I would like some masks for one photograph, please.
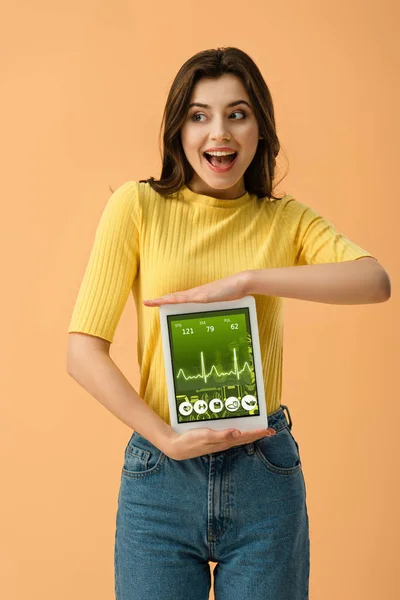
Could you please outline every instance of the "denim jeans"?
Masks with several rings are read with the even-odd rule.
[[[211,588],[211,572],[209,561],[216,563],[213,574],[215,600],[307,600],[309,596],[310,547],[306,492],[298,444],[291,431],[292,423],[288,407],[283,405],[268,417],[268,425],[276,430],[276,435],[218,452],[183,460],[171,459],[135,431],[125,449],[117,508],[114,557],[116,600],[208,600]]]

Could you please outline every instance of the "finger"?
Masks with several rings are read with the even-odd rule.
[[[160,297],[157,297],[152,299],[144,300],[147,301],[157,301],[174,298],[178,295],[175,294],[167,294]]]
[[[227,441],[235,441],[235,444],[239,445],[250,442],[256,439],[259,439],[263,437],[272,435],[270,430],[261,429],[249,432],[247,431],[243,432],[239,430],[229,430],[222,432],[215,432],[219,434],[223,432],[223,435],[218,435],[218,439],[214,440],[210,440],[209,444],[210,443],[224,443]]]
[[[169,303],[178,301],[175,298],[171,297],[162,297],[160,298],[152,299],[143,301],[144,304],[157,305]]]
[[[270,437],[274,435],[271,430],[265,429],[258,430],[249,432],[245,431],[246,432],[240,432],[238,436],[235,436],[231,438],[234,442],[234,445],[241,445],[252,442],[256,441],[265,437]]]

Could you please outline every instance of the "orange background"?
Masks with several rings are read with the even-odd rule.
[[[397,182],[399,149],[399,5],[393,0],[250,2],[208,3],[71,0],[67,2],[27,1],[2,7],[1,42],[2,287],[1,468],[2,473],[0,562],[2,595],[9,600],[114,599],[113,558],[117,500],[123,452],[132,431],[105,409],[66,373],[67,327],[100,216],[113,188],[127,180],[160,175],[159,128],[168,90],[180,66],[198,50],[234,45],[247,52],[261,69],[273,97],[282,152],[278,160],[280,176],[290,170],[276,191],[290,193],[328,218],[346,235],[378,258],[392,279],[392,296],[389,302],[369,305],[341,306],[286,299],[283,404],[288,404],[293,420],[293,432],[300,446],[307,489],[311,545],[310,600],[393,600],[400,596],[398,573],[399,535],[399,302],[396,283],[399,272],[399,195]],[[134,301],[129,297],[110,355],[134,386],[139,389]]]

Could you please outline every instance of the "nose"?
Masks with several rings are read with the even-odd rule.
[[[224,119],[216,119],[212,127],[212,131],[211,140],[225,140],[230,139],[231,136],[229,132],[229,127]]]

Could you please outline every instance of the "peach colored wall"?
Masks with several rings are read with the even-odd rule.
[[[3,328],[1,394],[1,534],[0,561],[2,595],[9,600],[111,600],[114,596],[113,565],[114,528],[122,455],[131,431],[74,382],[66,370],[67,326],[101,212],[113,188],[127,180],[160,175],[158,134],[167,93],[178,68],[193,54],[207,48],[232,45],[247,51],[259,66],[272,91],[283,154],[278,161],[282,172],[291,169],[279,187],[317,210],[360,245],[376,256],[392,277],[392,297],[388,303],[344,307],[286,299],[283,403],[289,405],[302,454],[311,522],[311,600],[393,600],[400,596],[398,573],[399,540],[399,299],[396,291],[399,272],[399,195],[397,182],[399,149],[399,5],[393,0],[250,2],[209,3],[70,0],[66,2],[40,1],[11,3],[2,9],[1,46],[1,232]],[[130,296],[110,354],[138,390],[135,308]]]

